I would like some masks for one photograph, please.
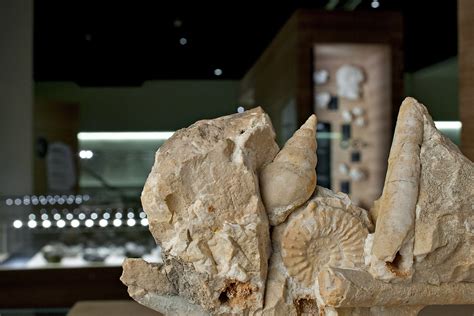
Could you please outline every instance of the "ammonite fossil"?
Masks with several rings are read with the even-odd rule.
[[[283,236],[282,243],[282,258],[289,275],[308,287],[312,286],[316,277],[316,273],[324,266],[351,268],[361,267],[364,263],[363,254],[364,240],[369,232],[357,218],[341,209],[318,205],[314,202],[310,202],[302,212],[290,219]]]

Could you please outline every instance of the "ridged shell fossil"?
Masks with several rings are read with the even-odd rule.
[[[325,266],[345,268],[355,268],[364,266],[363,252],[364,242],[368,232],[361,222],[355,217],[341,209],[318,205],[314,202],[310,202],[306,208],[299,214],[291,219],[283,234],[282,245],[282,258],[289,275],[308,287],[312,286],[320,269]]]
[[[289,140],[271,163],[264,167],[260,175],[260,186],[262,198],[268,214],[270,224],[274,226],[282,223],[293,210],[307,201],[313,193],[316,186],[316,171],[315,169],[317,161],[316,152],[316,126],[317,120],[314,113]]]

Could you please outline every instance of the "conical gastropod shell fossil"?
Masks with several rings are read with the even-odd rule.
[[[307,201],[313,193],[316,186],[316,171],[315,169],[317,161],[316,152],[316,126],[317,120],[314,113],[289,140],[271,163],[264,167],[260,175],[260,187],[263,201],[265,205],[271,225],[277,225],[283,222],[291,212],[293,210]]]
[[[325,205],[318,205],[312,200],[303,211],[291,219],[283,234],[282,243],[282,258],[289,275],[307,287],[312,287],[319,270],[325,266],[348,268],[355,268],[364,266],[363,254],[364,250],[364,240],[369,232],[359,219],[343,210]]]

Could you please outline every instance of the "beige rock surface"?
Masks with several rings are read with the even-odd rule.
[[[182,286],[176,287],[178,295],[214,313],[240,313],[253,312],[262,308],[270,249],[269,226],[264,207],[260,198],[257,174],[265,164],[271,162],[278,151],[278,147],[274,140],[275,135],[269,118],[261,109],[257,109],[212,120],[200,121],[185,129],[177,131],[157,152],[154,165],[145,185],[142,195],[142,203],[150,224],[150,231],[163,250],[166,268],[175,271],[174,276],[178,279],[186,279],[186,282],[176,281]]]
[[[275,227],[272,234],[273,253],[270,261],[265,302],[264,315],[298,315],[306,313],[309,315],[318,314],[316,291],[317,286],[316,281],[318,272],[325,267],[332,266],[363,269],[364,265],[364,240],[368,233],[374,229],[366,211],[354,205],[346,194],[333,192],[323,187],[317,187],[312,197],[303,205],[299,207],[291,213],[285,222]]]
[[[261,109],[197,123],[176,133],[157,153],[154,166],[143,191],[142,202],[149,219],[151,232],[163,249],[164,264],[158,265],[135,259],[126,259],[121,280],[127,285],[130,296],[142,304],[169,315],[328,315],[404,316],[415,315],[427,304],[474,304],[474,166],[452,143],[437,131],[425,107],[412,98],[407,98],[401,107],[391,151],[385,185],[381,198],[376,202],[370,214],[352,203],[347,195],[316,186],[315,176],[315,117],[310,117],[279,153],[269,118]]]
[[[316,165],[317,161],[316,152],[316,126],[317,120],[314,113],[289,140],[271,163],[264,167],[260,175],[260,187],[261,193],[267,212],[270,224],[274,226],[283,222],[291,212],[292,210],[305,203],[312,194],[316,186]]]
[[[474,283],[463,282],[455,283],[443,283],[439,285],[431,285],[423,283],[414,282],[408,286],[402,283],[389,283],[379,280],[374,280],[372,276],[365,271],[326,267],[318,274],[319,290],[319,294],[324,305],[334,307],[359,307],[382,306],[421,306],[439,304],[474,304]]]
[[[367,260],[370,264],[370,272],[377,278],[388,281],[402,281],[413,276],[415,282],[438,284],[447,282],[474,281],[474,235],[472,230],[474,219],[474,164],[463,156],[455,145],[438,131],[425,107],[412,98],[408,98],[402,103],[390,155],[388,171],[382,196],[376,204],[377,222],[374,236],[369,236],[366,244]]]

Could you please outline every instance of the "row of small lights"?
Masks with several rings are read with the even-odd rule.
[[[105,227],[109,226],[109,219],[114,227],[120,227],[124,225],[131,227],[136,226],[137,222],[134,212],[128,212],[126,221],[122,221],[122,213],[116,213],[114,219],[111,219],[110,213],[104,213],[100,220],[97,213],[91,213],[90,218],[86,219],[86,214],[80,213],[75,220],[73,213],[68,213],[65,217],[66,220],[62,219],[60,214],[57,213],[53,215],[53,219],[57,228],[63,228],[68,225],[74,228],[78,228],[82,221],[85,227],[90,228],[96,226]],[[37,228],[40,221],[36,221],[36,214],[29,214],[27,223],[18,219],[13,221],[13,227],[17,229],[22,228],[25,224],[30,228]],[[41,227],[48,229],[52,227],[53,223],[49,218],[48,214],[41,214]],[[139,222],[141,226],[148,226],[148,220],[144,212],[140,212],[139,217],[140,217]]]
[[[48,195],[45,196],[43,195],[38,196],[34,195],[27,195],[22,198],[7,198],[4,203],[8,206],[17,205],[15,206],[26,205],[53,205],[57,204],[61,205],[66,204],[70,205],[75,204],[81,204],[90,200],[90,196],[86,194],[84,195],[54,195],[56,196]]]

